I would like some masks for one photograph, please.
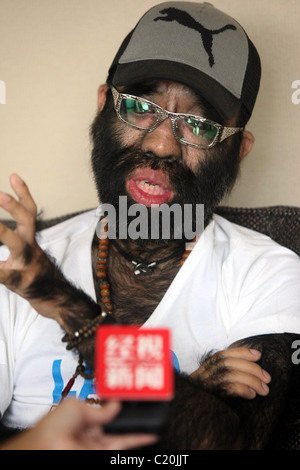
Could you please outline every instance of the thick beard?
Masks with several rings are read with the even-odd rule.
[[[185,165],[184,161],[173,158],[167,159],[160,158],[152,152],[142,152],[138,144],[126,147],[121,145],[122,136],[116,123],[115,113],[111,106],[106,106],[102,113],[97,115],[91,127],[91,135],[93,143],[92,156],[92,169],[100,203],[105,203],[113,205],[117,213],[118,221],[119,196],[127,196],[128,207],[136,202],[130,198],[126,190],[126,181],[129,175],[138,168],[149,168],[163,171],[171,184],[175,194],[170,204],[178,204],[183,208],[183,204],[191,204],[195,212],[196,204],[204,204],[204,227],[209,223],[217,207],[224,196],[229,194],[239,174],[239,163],[240,135],[233,136],[230,147],[227,141],[203,152],[203,156],[195,173]],[[174,236],[174,229],[170,236],[171,240]]]

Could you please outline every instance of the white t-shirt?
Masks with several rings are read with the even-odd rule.
[[[189,257],[174,279],[162,300],[143,327],[163,326],[171,328],[172,346],[175,367],[182,372],[190,373],[197,368],[202,355],[209,351],[224,349],[237,340],[259,334],[290,332],[300,333],[300,257],[291,251],[280,246],[265,236],[231,223],[218,215],[204,231]],[[78,358],[74,352],[67,351],[61,339],[65,333],[55,321],[42,317],[24,300],[0,285],[0,410],[6,425],[13,427],[27,427],[32,425],[54,405],[58,403],[63,389],[75,371]],[[39,244],[55,257],[66,277],[79,286],[95,300],[91,258],[91,245],[99,217],[99,210],[82,214],[41,232],[38,236]],[[70,394],[83,399],[94,394],[93,382],[78,377]],[[7,247],[0,247],[0,260],[6,259],[8,255]]]

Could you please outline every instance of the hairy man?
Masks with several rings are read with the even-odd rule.
[[[292,334],[299,334],[300,296],[299,292],[300,262],[296,255],[274,243],[267,237],[231,224],[213,213],[223,196],[231,190],[238,175],[241,161],[252,150],[253,135],[244,129],[253,109],[260,82],[260,61],[254,46],[237,22],[208,4],[169,2],[150,9],[124,41],[114,60],[106,83],[98,89],[98,111],[91,130],[93,142],[92,165],[100,202],[114,205],[118,214],[120,197],[127,196],[128,210],[137,203],[147,208],[149,219],[154,206],[177,204],[184,210],[184,205],[204,204],[204,230],[189,256],[185,251],[187,239],[174,237],[175,226],[168,238],[143,239],[117,237],[123,227],[116,226],[117,239],[100,244],[97,231],[99,212],[89,212],[36,235],[35,230],[36,207],[26,185],[15,174],[10,181],[19,199],[0,193],[0,203],[17,221],[16,231],[0,226],[0,240],[7,246],[3,248],[0,279],[4,286],[1,292],[1,336],[3,356],[1,374],[1,410],[4,415],[3,424],[11,428],[30,426],[62,397],[67,380],[74,375],[75,384],[69,393],[84,398],[94,395],[91,380],[94,355],[94,326],[109,316],[118,322],[147,326],[168,326],[172,332],[172,349],[176,371],[176,393],[171,408],[168,430],[160,444],[164,449],[258,449],[267,445],[284,411],[292,372],[291,355]],[[133,269],[137,264],[144,267],[139,274]]]

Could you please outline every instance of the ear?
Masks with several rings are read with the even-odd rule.
[[[106,101],[107,93],[108,89],[109,91],[109,86],[106,84],[102,84],[98,89],[98,110],[100,113],[103,109]]]
[[[243,131],[242,134],[242,140],[240,148],[240,161],[242,161],[250,152],[253,146],[255,140],[253,135],[251,132],[247,131]]]

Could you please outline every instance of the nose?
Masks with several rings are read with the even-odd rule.
[[[181,157],[181,146],[179,142],[175,139],[172,129],[172,124],[170,119],[166,118],[157,128],[150,132],[146,132],[143,139],[142,144],[142,150],[146,152],[152,152],[156,154],[159,158],[171,160],[175,160]]]

